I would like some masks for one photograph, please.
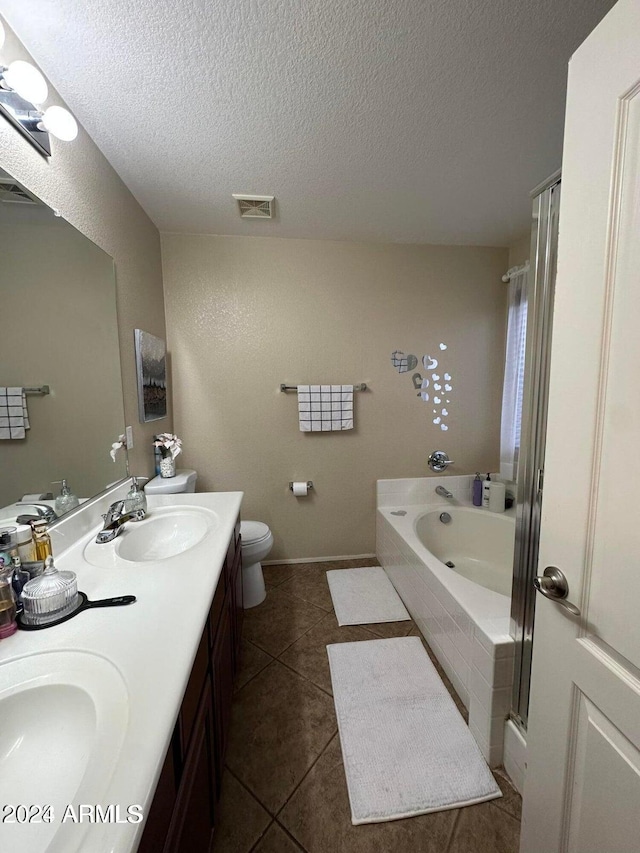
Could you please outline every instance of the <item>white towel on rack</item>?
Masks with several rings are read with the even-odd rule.
[[[22,387],[0,387],[0,440],[7,439],[24,439],[26,435],[26,429],[30,429],[25,393]]]
[[[300,430],[305,432],[322,431],[337,431],[353,429],[353,385],[298,385],[298,400],[299,426]]]

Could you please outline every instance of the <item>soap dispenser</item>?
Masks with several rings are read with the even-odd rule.
[[[490,473],[488,473],[486,479],[483,483],[482,490],[482,507],[489,508],[491,489],[492,485]]]
[[[52,481],[55,483],[61,483],[61,491],[55,500],[54,509],[58,517],[79,506],[79,500],[77,496],[71,492],[66,479],[62,479],[61,481]]]
[[[131,477],[131,487],[124,500],[124,509],[127,514],[131,514],[141,512],[146,515],[147,509],[147,499],[145,493],[139,486],[136,477]],[[135,516],[130,520],[135,521],[140,520],[140,517],[136,518]]]

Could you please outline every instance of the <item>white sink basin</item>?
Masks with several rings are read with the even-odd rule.
[[[174,512],[149,518],[144,524],[131,524],[116,544],[116,552],[123,559],[135,562],[163,560],[177,555],[189,549],[202,540],[209,530],[208,519],[202,514]]]
[[[84,557],[91,564],[100,567],[122,565],[128,563],[143,564],[151,562],[156,563],[171,559],[189,550],[198,544],[219,525],[219,519],[215,512],[198,507],[184,506],[151,510],[147,518],[140,522],[126,522],[125,530],[112,542],[99,544],[92,539],[85,548]]]
[[[51,805],[51,823],[40,813],[40,822],[4,822],[0,827],[0,849],[5,850],[38,851],[75,850],[80,839],[78,824],[61,823],[66,804],[99,803],[106,791],[119,757],[126,732],[129,715],[129,694],[119,671],[113,664],[98,655],[74,651],[53,651],[16,658],[0,666],[0,804]],[[70,838],[69,833],[72,826],[76,828]]]

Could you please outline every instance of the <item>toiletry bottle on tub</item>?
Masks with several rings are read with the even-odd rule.
[[[504,483],[496,481],[492,483],[490,493],[489,510],[493,512],[497,512],[501,513],[505,511],[505,505],[506,489]]]
[[[483,483],[482,488],[482,507],[489,508],[491,486],[491,482],[490,473],[488,473],[486,479]]]
[[[483,481],[479,472],[477,472],[475,478],[473,482],[473,494],[472,501],[474,506],[482,506]]]

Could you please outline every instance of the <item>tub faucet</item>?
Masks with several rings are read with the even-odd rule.
[[[453,494],[443,486],[439,484],[435,489],[436,494],[445,498],[449,499],[453,499]]]
[[[120,500],[110,505],[108,511],[103,515],[104,523],[103,529],[96,536],[96,543],[100,544],[104,544],[113,540],[123,531],[125,522],[132,519],[140,520],[144,519],[146,513],[142,509],[131,512],[124,512],[124,501]]]

